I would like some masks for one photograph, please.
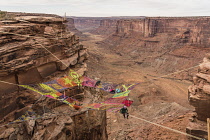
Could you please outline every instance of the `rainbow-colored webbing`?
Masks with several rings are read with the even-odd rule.
[[[75,71],[71,70],[70,69],[69,75],[61,78],[43,83],[31,85],[19,85],[25,88],[29,89],[47,97],[61,101],[77,109],[83,107],[95,109],[107,109],[112,107],[110,106],[113,106],[122,105],[124,100],[126,100],[126,98],[129,94],[132,88],[133,89],[139,83],[126,86],[127,85],[119,85],[107,83],[100,83],[102,84],[96,86],[97,81],[85,76],[79,76]],[[118,88],[124,89],[124,91],[119,93],[115,93],[112,98],[107,99],[107,100],[100,103],[96,103],[80,106],[81,103],[75,99],[72,98],[64,95],[60,92],[66,89],[71,87],[75,87],[76,86],[83,86],[94,87],[99,88],[108,92],[113,89]]]

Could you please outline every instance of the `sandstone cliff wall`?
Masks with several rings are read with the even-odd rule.
[[[147,67],[153,68],[155,72],[162,73],[168,73],[173,72],[187,68],[197,65],[202,61],[203,57],[206,53],[210,51],[209,42],[210,33],[208,29],[210,26],[209,17],[181,17],[177,18],[169,17],[148,17],[141,19],[122,19],[117,21],[116,32],[105,40],[101,42],[103,47],[108,47],[113,50],[118,54],[129,59],[132,59],[134,65],[138,64],[139,65],[146,68]],[[192,76],[194,71],[187,71],[179,75],[174,75],[175,78],[182,79],[188,79],[192,80]]]
[[[158,36],[158,33],[171,33],[175,34],[181,38],[185,39],[185,42],[187,42],[191,44],[197,44],[202,45],[205,47],[209,47],[206,44],[210,43],[208,37],[209,39],[209,33],[208,28],[210,25],[210,18],[208,17],[188,18],[190,17],[182,18],[151,18],[147,17],[149,18],[134,20],[119,20],[117,24],[117,27],[116,34],[131,34],[137,32],[141,35],[145,37],[151,37]]]
[[[85,61],[87,57],[86,49],[80,43],[77,36],[72,33],[67,31],[65,21],[60,17],[52,15],[48,15],[28,14],[14,13],[14,18],[11,20],[0,21],[0,80],[15,84],[32,84],[44,82],[66,75],[68,72],[69,68],[73,68],[82,76],[85,72],[87,67]],[[59,139],[86,140],[91,139],[95,140],[102,139],[107,139],[106,128],[106,113],[103,111],[88,110],[84,108],[81,110],[75,110],[64,104],[49,98],[39,98],[42,96],[37,93],[27,90],[11,84],[1,83],[0,86],[0,126],[0,139],[19,139],[17,140],[28,139],[48,139],[55,140]],[[66,90],[66,95],[77,99],[78,100],[87,104],[93,102],[100,100],[100,93],[93,89],[86,89],[76,87]],[[3,126],[3,125],[15,120],[25,113],[31,106],[36,112],[36,113],[44,117],[34,120],[26,121]],[[58,60],[41,46],[47,47],[46,48],[62,61],[65,65]]]
[[[96,29],[90,32],[91,33],[101,35],[109,36],[115,33],[116,29],[117,25],[116,27],[117,20],[108,19],[104,19],[100,21],[100,26]]]
[[[142,19],[146,17],[138,16],[122,16],[116,17],[118,16],[114,16],[112,17],[69,17],[74,19],[76,28],[81,31],[84,32],[90,32],[96,34],[103,34],[104,36],[104,30],[106,33],[105,35],[108,35],[108,32],[106,30],[106,29],[111,30],[109,28],[111,28],[111,29],[115,27],[116,21],[122,19]],[[109,26],[110,27],[108,28],[107,26]],[[110,32],[113,33],[113,32],[114,31]]]
[[[119,35],[124,34],[128,34],[133,32],[137,32],[141,35],[143,36],[144,34],[144,28],[145,28],[144,24],[144,20],[119,20],[117,23],[117,27],[116,32],[117,36],[119,33]]]
[[[84,32],[88,32],[93,30],[99,27],[100,25],[101,18],[93,17],[92,18],[86,17],[71,17],[74,19],[75,27],[80,31]]]
[[[191,134],[193,134],[197,136],[204,137],[207,139],[207,123],[206,125],[207,118],[210,118],[210,82],[209,84],[210,80],[210,55],[207,55],[207,57],[205,57],[202,64],[201,63],[198,72],[193,78],[193,85],[191,85],[188,89],[188,95],[189,103],[193,106],[195,107],[195,113],[190,120],[191,120],[187,128],[187,132]]]
[[[65,32],[65,27],[63,23],[62,18],[54,18],[26,16],[22,17],[21,16],[16,18],[18,23],[13,24],[9,23],[1,22],[0,28],[1,36],[1,43],[0,41],[1,48],[0,52],[1,56],[0,59],[1,63],[0,68],[0,74],[1,78],[9,82],[8,79],[12,82],[16,84],[28,84],[36,82],[41,82],[43,78],[44,78],[58,71],[66,70],[66,66],[64,65],[42,47],[43,46],[50,50],[54,54],[68,66],[72,66],[78,63],[82,63],[86,56],[86,51],[83,47],[79,42],[78,38],[73,34]],[[12,86],[8,87],[2,83],[1,88],[1,93],[5,93],[10,92],[17,90],[17,87]],[[34,78],[25,78],[29,75]],[[14,35],[16,34],[26,35],[27,36]],[[33,37],[27,37],[28,35]],[[22,20],[24,20],[22,24]],[[9,76],[10,78],[6,78]]]
[[[75,25],[74,20],[73,18],[67,18],[67,24],[66,22],[67,28],[68,30],[75,34],[75,35],[80,36],[82,35],[82,32],[77,29],[76,29]]]

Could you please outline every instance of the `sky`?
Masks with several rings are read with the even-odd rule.
[[[210,0],[0,0],[0,10],[3,11],[16,12],[37,13],[41,13],[56,14],[62,16],[66,15],[68,16],[91,17],[96,17],[119,16],[210,16]]]

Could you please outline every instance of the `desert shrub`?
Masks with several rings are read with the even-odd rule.
[[[0,20],[13,20],[14,19],[14,15],[12,13],[8,13],[5,11],[0,11]]]
[[[5,19],[6,15],[6,12],[4,11],[0,11],[0,19]]]

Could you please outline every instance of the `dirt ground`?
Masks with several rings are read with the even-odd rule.
[[[189,105],[188,100],[187,89],[191,82],[182,80],[183,81],[163,78],[159,78],[155,80],[151,75],[156,76],[161,76],[160,73],[162,72],[156,72],[152,69],[144,68],[135,63],[131,59],[117,55],[111,50],[100,45],[96,42],[103,40],[103,37],[99,35],[95,35],[88,33],[84,33],[88,38],[82,38],[82,44],[87,47],[89,52],[88,69],[88,76],[92,78],[100,79],[103,81],[115,83],[134,83],[141,82],[141,84],[137,86],[131,92],[128,98],[135,102],[128,108],[130,114],[129,119],[124,119],[121,113],[107,112],[107,118],[108,124],[107,128],[109,137],[109,140],[184,140],[188,138],[185,135],[168,130],[142,121],[131,116],[139,117],[147,120],[153,122],[184,132],[189,121],[193,108]]]

